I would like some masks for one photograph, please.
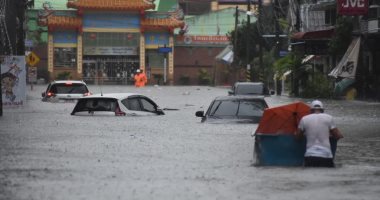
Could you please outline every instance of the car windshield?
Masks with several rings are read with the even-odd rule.
[[[68,84],[62,83],[58,83],[60,84],[55,84],[51,86],[50,92],[57,94],[83,94],[88,92],[86,85],[77,83]]]
[[[253,100],[225,100],[221,101],[215,101],[212,106],[210,110],[210,116],[217,117],[233,116],[238,117],[260,116],[263,114],[263,110],[267,107],[266,106],[265,102],[261,101]]]
[[[90,111],[88,112],[101,111],[108,111],[113,112],[116,110],[117,104],[117,100],[112,98],[83,98],[78,101],[76,106],[75,107],[73,113],[77,112]]]
[[[248,85],[238,85],[236,88],[236,94],[263,94],[263,85],[258,84],[256,85],[250,85],[246,84]]]

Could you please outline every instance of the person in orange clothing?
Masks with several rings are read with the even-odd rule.
[[[144,87],[147,82],[147,78],[145,74],[144,72],[143,74],[143,70],[139,69],[137,69],[136,72],[135,77],[134,75],[135,85],[137,87]]]

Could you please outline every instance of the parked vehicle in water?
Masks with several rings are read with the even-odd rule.
[[[87,116],[100,115],[123,116],[136,116],[159,115],[164,115],[165,113],[158,106],[155,102],[146,96],[140,94],[130,93],[109,93],[107,94],[96,94],[89,96],[80,98],[77,103],[72,112],[71,115]]]
[[[258,123],[263,115],[264,109],[268,108],[268,105],[263,96],[249,96],[247,95],[243,96],[240,95],[236,96],[226,96],[216,97],[211,103],[206,113],[203,111],[197,111],[195,115],[202,118],[201,122],[222,123],[228,122],[245,123]]]
[[[76,80],[58,80],[50,83],[49,84],[46,90],[47,91],[42,92],[41,97],[42,95],[42,101],[48,101],[52,102],[56,101],[73,102],[78,99],[82,97],[87,96],[91,94],[85,82],[84,81]]]
[[[260,82],[236,82],[232,87],[232,89],[227,93],[230,95],[269,95],[274,94],[274,91],[270,91],[269,89],[264,83]]]

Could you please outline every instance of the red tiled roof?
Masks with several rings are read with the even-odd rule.
[[[185,24],[184,22],[173,18],[166,18],[162,19],[154,18],[146,18],[141,21],[141,27],[144,29],[158,29],[167,28],[171,29],[183,27]]]
[[[67,4],[68,9],[69,8],[74,8],[88,10],[111,10],[130,11],[137,11],[153,9],[155,8],[155,4],[151,3],[147,0],[69,0]]]

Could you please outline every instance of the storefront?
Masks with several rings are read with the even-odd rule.
[[[173,47],[173,33],[175,28],[180,28],[184,26],[184,22],[174,17],[172,12],[160,13],[153,11],[155,4],[151,1],[108,0],[108,1],[94,0],[90,2],[85,0],[77,0],[75,1],[68,1],[67,6],[77,10],[74,16],[72,11],[64,15],[56,16],[53,10],[39,16],[40,25],[48,26],[48,65],[49,79],[53,80],[63,74],[67,74],[67,78],[74,79],[82,79],[90,83],[97,83],[128,84],[132,82],[133,75],[138,68],[144,70],[151,82],[155,82],[154,77],[167,77],[168,83],[172,83],[174,74],[173,51],[161,53],[157,50],[161,47]]]

